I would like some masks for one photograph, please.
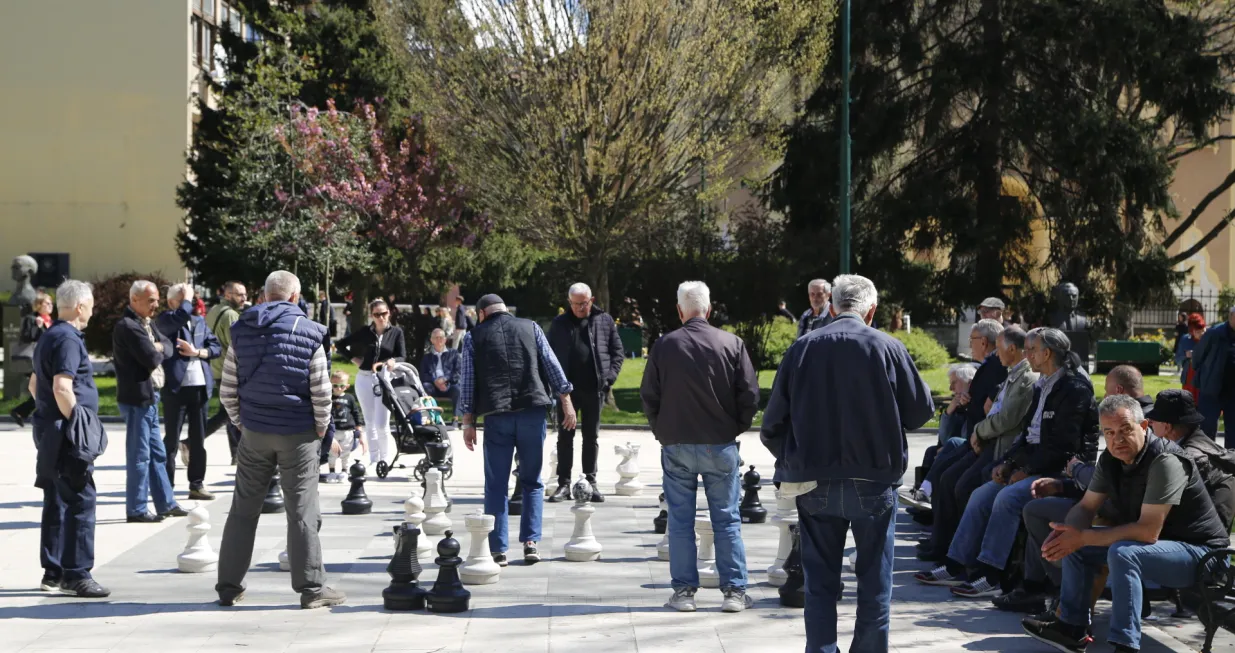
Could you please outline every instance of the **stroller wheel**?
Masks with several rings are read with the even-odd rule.
[[[444,467],[443,480],[449,480],[453,475],[453,460],[448,458],[446,462],[443,466]]]
[[[386,478],[391,470],[391,467],[384,461],[379,461],[376,466],[376,472],[379,478],[383,479]]]

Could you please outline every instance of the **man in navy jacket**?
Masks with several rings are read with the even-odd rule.
[[[181,283],[169,287],[167,302],[169,308],[158,316],[155,327],[176,346],[175,352],[165,357],[162,363],[165,379],[162,395],[164,414],[164,442],[168,480],[175,488],[176,450],[186,462],[190,500],[211,500],[215,497],[204,488],[204,478],[207,462],[204,441],[206,434],[207,410],[214,383],[211,365],[207,362],[221,355],[221,343],[207,326],[203,317],[193,315],[193,286]],[[180,443],[181,426],[187,423],[188,429],[187,443]]]
[[[877,303],[877,291],[871,280],[855,275],[841,275],[833,284],[831,310],[835,321],[798,339],[787,351],[779,369],[764,417],[761,439],[777,459],[775,479],[781,482],[781,496],[796,495],[806,589],[805,619],[808,651],[836,650],[836,602],[841,592],[840,568],[848,529],[852,526],[859,553],[856,562],[859,601],[851,651],[862,653],[888,650],[894,545],[896,491],[907,468],[908,449],[905,431],[923,426],[935,412],[930,390],[917,371],[903,343],[871,327]]]
[[[419,371],[423,389],[429,396],[437,398],[449,398],[455,411],[455,425],[459,420],[458,406],[461,390],[461,355],[457,350],[447,349],[445,332],[438,328],[433,330],[430,337],[431,349],[421,360]]]

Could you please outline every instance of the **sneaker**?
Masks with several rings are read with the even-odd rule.
[[[993,585],[987,577],[983,576],[974,581],[963,583],[950,589],[953,595],[964,598],[990,598],[998,596],[1001,590],[998,585]]]
[[[926,585],[939,586],[947,586],[952,587],[961,585],[964,581],[962,578],[954,576],[949,572],[946,566],[941,565],[928,572],[919,572],[913,577],[919,582]]]
[[[183,466],[187,468],[189,464],[189,449],[187,441],[180,441],[179,446],[179,457]]]
[[[40,590],[50,592],[58,591],[60,587],[60,579],[48,573],[45,573],[40,584]]]
[[[993,604],[998,610],[1033,614],[1037,614],[1045,611],[1047,606],[1046,597],[1040,594],[1034,594],[1027,591],[1022,587],[1017,587],[1012,591],[992,599]]]
[[[218,605],[225,607],[230,607],[243,601],[245,597],[244,591],[234,594],[220,594]]]
[[[126,523],[159,523],[165,518],[161,515],[156,515],[149,513],[145,513],[140,515],[130,515],[126,517]]]
[[[1079,638],[1072,633],[1073,628],[1057,621],[1047,624],[1039,624],[1026,618],[1022,623],[1024,632],[1033,638],[1056,649],[1065,653],[1083,653],[1089,644],[1093,642],[1093,638],[1082,631]]]
[[[91,578],[85,578],[80,580],[70,582],[66,581],[62,582],[59,586],[59,591],[64,594],[81,598],[104,598],[110,595],[110,591],[100,585]]]
[[[664,606],[681,612],[694,612],[698,609],[695,599],[697,588],[691,587],[676,588],[672,597]]]
[[[178,505],[176,505],[158,516],[164,519],[171,517],[183,517],[188,515],[187,511]]]
[[[722,612],[734,613],[743,611],[754,606],[754,599],[742,589],[734,588],[728,588],[723,591],[724,598],[721,607]]]
[[[524,544],[523,551],[525,563],[529,565],[535,564],[541,561],[538,551],[537,546],[535,542],[528,542]]]
[[[560,483],[557,488],[547,500],[549,502],[553,502],[553,503],[570,500],[571,496],[570,487],[568,483]]]
[[[323,586],[318,592],[305,592],[301,594],[301,605],[302,609],[313,609],[332,606],[342,604],[346,599],[346,595],[342,592],[326,586]]]
[[[898,491],[898,498],[901,503],[919,510],[928,511],[932,509],[929,497],[919,489],[917,490],[902,487]]]
[[[191,500],[200,501],[210,501],[215,499],[215,495],[207,491],[203,488],[191,488],[187,497]]]
[[[503,553],[491,553],[492,557],[495,563],[499,565],[499,567],[507,567],[509,563],[506,553],[502,552]]]

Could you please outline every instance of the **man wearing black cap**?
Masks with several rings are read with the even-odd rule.
[[[463,337],[461,395],[457,412],[463,415],[464,443],[472,451],[477,441],[476,417],[485,417],[484,465],[485,469],[485,513],[495,516],[495,526],[489,537],[490,550],[499,566],[507,566],[508,530],[508,508],[507,485],[515,452],[519,457],[519,480],[521,484],[523,505],[520,527],[525,562],[532,565],[540,560],[537,547],[540,537],[543,506],[543,486],[540,477],[546,428],[546,410],[552,405],[551,392],[560,396],[563,429],[575,428],[576,416],[570,395],[573,389],[540,327],[534,322],[512,316],[500,297],[489,293],[476,303],[479,324]]]
[[[1229,531],[1235,509],[1235,452],[1221,447],[1199,427],[1205,419],[1197,410],[1191,393],[1178,389],[1167,389],[1158,394],[1151,409],[1145,415],[1151,426],[1155,435],[1175,442],[1194,463],[1222,521]]]

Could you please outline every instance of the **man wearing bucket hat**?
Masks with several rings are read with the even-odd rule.
[[[1191,393],[1178,389],[1168,389],[1159,393],[1151,410],[1144,415],[1149,422],[1155,435],[1175,442],[1195,464],[1220,518],[1229,530],[1235,510],[1235,452],[1221,447],[1200,428],[1205,418],[1196,408]]]

